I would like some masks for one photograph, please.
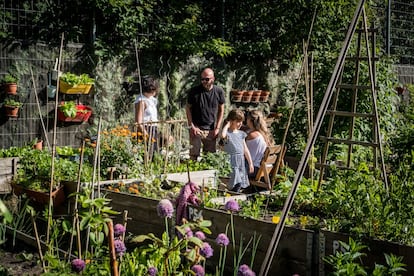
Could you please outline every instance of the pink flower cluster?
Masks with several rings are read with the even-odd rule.
[[[176,207],[177,213],[176,222],[177,226],[182,224],[182,219],[184,218],[188,219],[187,208],[188,204],[192,204],[198,206],[200,202],[196,194],[199,190],[199,189],[198,185],[192,182],[188,182],[181,188],[180,193],[177,199],[176,200]]]

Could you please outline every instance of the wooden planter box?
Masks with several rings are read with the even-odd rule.
[[[136,235],[152,233],[160,237],[165,230],[164,220],[158,216],[157,211],[158,200],[143,197],[131,194],[106,190],[102,190],[106,197],[112,200],[111,205],[114,210],[121,212],[117,217],[117,222],[122,221],[122,212],[128,209],[128,218],[127,231]],[[312,263],[312,255],[313,231],[302,230],[289,227],[285,229],[280,247],[277,252],[269,275],[290,275],[296,273],[300,275],[311,275]],[[236,242],[239,242],[241,233],[243,233],[244,245],[256,231],[257,235],[261,235],[261,239],[257,253],[254,269],[256,272],[260,272],[261,261],[265,255],[276,225],[271,223],[262,221],[235,216],[234,220],[236,228]],[[214,241],[218,234],[224,232],[228,223],[230,222],[230,216],[228,213],[208,208],[190,207],[189,214],[193,217],[202,215],[204,219],[211,220],[212,224],[211,230],[212,234],[208,236],[208,241],[214,249],[215,254],[207,262],[215,265],[218,261],[220,249],[216,246]],[[227,263],[231,271],[233,262],[233,256],[229,251]],[[245,254],[250,257],[251,252]]]
[[[384,254],[385,253],[403,257],[402,262],[406,264],[405,269],[408,271],[400,273],[407,276],[414,274],[414,263],[410,261],[414,259],[414,247],[391,242],[372,239],[363,239],[362,244],[368,247],[364,250],[365,256],[361,258],[364,265],[370,268],[374,268],[375,263],[386,265]],[[320,254],[316,255],[319,259],[318,275],[328,275],[330,271],[329,265],[323,262],[323,257],[334,254],[339,250],[342,250],[339,241],[342,241],[348,244],[350,235],[342,233],[332,232],[322,230],[315,234],[315,239],[316,245],[315,250]]]
[[[275,255],[268,275],[291,275],[295,274],[313,276],[329,275],[330,267],[324,263],[323,258],[334,253],[336,249],[340,251],[339,240],[348,242],[349,235],[327,231],[317,231],[305,230],[286,226],[283,231],[281,239]],[[127,231],[135,235],[152,233],[160,237],[165,229],[164,220],[157,215],[157,207],[159,200],[147,198],[131,194],[107,190],[103,190],[107,198],[112,200],[111,205],[114,210],[121,212],[115,219],[118,223],[122,221],[122,212],[128,209],[128,219]],[[244,246],[254,234],[262,236],[257,250],[253,270],[258,274],[277,225],[270,222],[235,215],[234,218],[236,246],[236,250],[242,234]],[[374,263],[385,264],[384,253],[402,256],[407,270],[403,275],[412,275],[414,271],[414,263],[409,262],[414,256],[414,247],[383,241],[368,239],[362,243],[370,248],[363,260],[364,266],[373,267]],[[212,234],[207,236],[207,240],[214,249],[214,254],[206,263],[209,270],[213,269],[218,262],[220,250],[215,243],[215,239],[219,233],[224,233],[227,225],[230,224],[230,214],[224,211],[209,208],[190,206],[188,212],[191,219],[203,218],[212,222],[210,229]],[[233,256],[231,246],[228,246],[225,276],[233,273]],[[251,251],[247,251],[242,263],[250,262]]]
[[[291,275],[295,274],[304,275],[312,275],[313,241],[313,231],[299,229],[290,227],[286,227],[283,232],[280,244],[275,255],[268,275]],[[258,276],[262,264],[262,260],[265,258],[267,250],[272,238],[276,225],[269,222],[247,218],[235,215],[234,220],[236,246],[238,251],[238,244],[242,235],[243,237],[243,244],[246,245],[250,238],[256,233],[256,236],[261,236],[260,242],[257,250],[253,269]],[[215,255],[208,261],[214,264],[218,263],[220,249],[216,246],[215,239],[218,234],[225,232],[227,224],[230,224],[230,214],[226,212],[214,209],[189,206],[189,217],[195,219],[201,216],[203,219],[210,220],[212,224],[211,230],[212,234],[208,236],[208,241],[214,249]],[[228,248],[226,263],[228,267],[228,273],[232,272],[233,256],[230,245]],[[251,251],[248,251],[241,264],[250,262]],[[228,235],[230,238],[230,229]]]
[[[124,210],[128,210],[128,218],[127,231],[137,235],[153,233],[160,238],[165,229],[164,219],[158,216],[157,211],[157,207],[159,200],[152,199],[139,196],[133,194],[118,192],[114,192],[109,190],[103,189],[103,193],[105,193],[107,198],[112,200],[111,205],[114,210],[121,213],[118,217],[117,222],[122,222],[122,214]]]
[[[10,193],[12,190],[11,184],[10,186],[11,181],[16,174],[17,167],[17,163],[19,159],[18,157],[10,157],[8,158],[0,158],[0,194]]]
[[[12,185],[14,193],[14,194],[19,195],[25,194],[35,202],[44,205],[49,203],[49,193],[28,189],[19,185],[14,184]],[[58,206],[62,204],[65,200],[65,194],[62,185],[52,192],[52,194],[53,205]]]

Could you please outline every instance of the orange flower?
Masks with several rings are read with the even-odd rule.
[[[116,189],[115,187],[114,192],[120,192],[120,191],[117,187]]]

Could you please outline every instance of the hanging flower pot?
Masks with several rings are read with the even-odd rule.
[[[64,73],[59,79],[59,90],[61,93],[68,94],[89,94],[91,90],[94,83],[94,79],[90,78],[88,74],[84,74],[78,75],[80,76],[67,72],[69,73]]]
[[[10,117],[14,117],[12,118],[18,117],[18,113],[19,109],[22,105],[22,103],[13,99],[9,98],[5,100],[4,105],[5,111],[7,116]]]
[[[10,95],[16,95],[17,93],[17,86],[18,78],[10,74],[6,74],[2,80],[3,88],[6,93]]]
[[[92,109],[90,107],[80,104],[76,104],[72,101],[68,101],[70,102],[62,102],[60,106],[58,108],[58,120],[62,122],[72,122],[76,123],[80,122],[84,122],[88,120],[92,113]]]
[[[4,89],[7,94],[12,95],[16,95],[17,93],[17,83],[8,83],[4,85]]]
[[[9,117],[15,118],[19,116],[18,115],[19,107],[5,106],[6,114]]]

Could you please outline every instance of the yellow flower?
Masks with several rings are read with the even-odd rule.
[[[306,226],[308,223],[308,217],[306,216],[300,216],[300,222],[301,226]]]
[[[280,217],[278,216],[273,216],[272,219],[272,223],[277,224],[280,222]]]

